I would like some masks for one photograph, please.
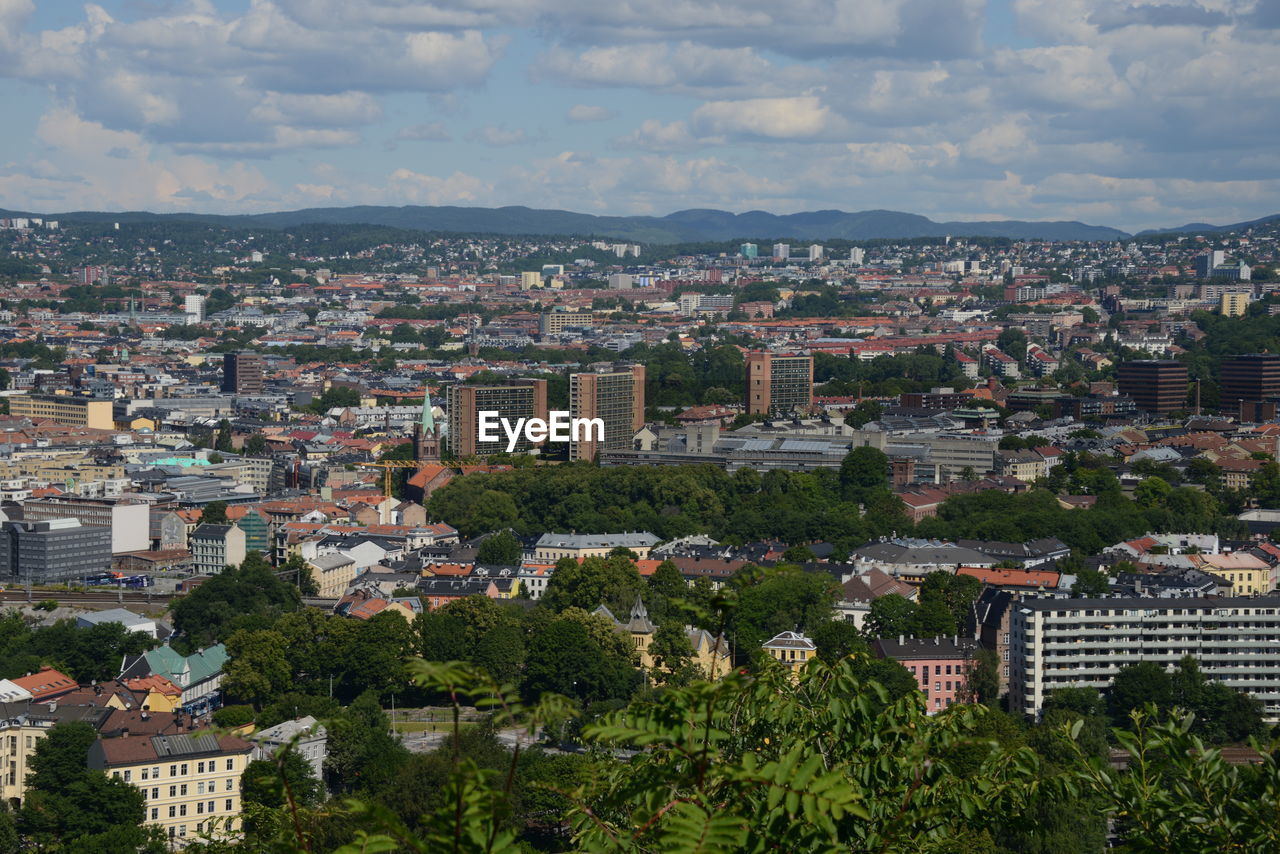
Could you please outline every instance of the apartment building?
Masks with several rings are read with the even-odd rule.
[[[1165,598],[1027,599],[1012,605],[1010,617],[1010,707],[1032,716],[1039,715],[1049,690],[1067,687],[1107,688],[1122,667],[1148,660],[1171,670],[1187,654],[1195,657],[1206,676],[1261,700],[1266,720],[1280,721],[1280,596],[1216,598]]]
[[[224,353],[222,391],[230,394],[239,395],[262,394],[264,389],[263,371],[264,361],[261,354],[250,352]]]
[[[239,829],[241,810],[240,779],[255,746],[249,742],[234,736],[196,732],[185,734],[100,739],[90,747],[88,765],[138,787],[145,798],[146,823],[161,826],[175,844],[203,833],[215,836],[227,836]]]
[[[604,423],[603,441],[599,441],[597,434],[590,430],[583,431],[583,438],[570,444],[570,460],[594,460],[600,451],[631,449],[634,435],[644,426],[645,398],[645,369],[643,365],[628,365],[601,372],[572,374],[570,378],[570,418],[599,419]]]
[[[955,704],[966,700],[967,679],[973,658],[979,646],[975,639],[954,637],[914,638],[900,636],[896,639],[880,639],[874,642],[874,650],[879,657],[895,659],[906,668],[916,680],[919,689],[925,697],[926,709],[929,714],[937,713]]]
[[[812,406],[813,370],[813,360],[811,355],[777,355],[766,352],[749,352],[746,356],[746,390],[747,412],[753,415],[788,414],[798,411],[807,413]]]
[[[64,395],[27,395],[9,396],[10,414],[16,417],[30,419],[34,421],[51,420],[60,424],[106,430],[114,429],[113,406],[112,400]]]
[[[247,556],[245,531],[236,525],[222,525],[205,523],[198,526],[189,539],[189,546],[192,553],[195,574],[206,575],[218,574],[228,565],[238,566]]]
[[[479,413],[489,411],[513,424],[520,419],[537,418],[548,419],[547,380],[534,379],[517,381],[506,384],[486,386],[461,384],[450,386],[447,391],[449,430],[448,436],[454,455],[460,458],[495,454],[507,451],[508,439],[499,431],[498,441],[484,442],[479,439]],[[521,434],[515,450],[519,453],[527,453],[534,447]]]
[[[540,334],[545,335],[557,334],[569,328],[591,328],[594,324],[593,312],[589,309],[574,309],[559,307],[543,313],[540,318],[539,328]]]
[[[610,534],[576,534],[546,533],[541,536],[535,546],[533,560],[538,563],[552,563],[566,557],[577,559],[607,556],[614,548],[625,548],[635,553],[640,560],[647,559],[652,548],[660,542],[659,538],[648,532]]]
[[[26,789],[26,777],[30,772],[29,761],[40,741],[55,724],[83,720],[98,730],[113,710],[105,706],[77,705],[60,705],[56,702],[36,702],[22,700],[11,702],[0,702],[0,800],[9,805],[20,805]]]

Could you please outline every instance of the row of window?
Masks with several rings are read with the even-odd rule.
[[[949,664],[947,665],[933,665],[933,676],[944,675],[945,668],[945,675],[953,675],[953,666]],[[930,665],[920,665],[920,671],[919,676],[927,678],[930,674]],[[954,666],[954,675],[962,675],[967,669],[963,664],[958,664]],[[913,676],[917,674],[917,665],[910,665],[909,669]]]
[[[190,763],[178,763],[169,765],[168,777],[189,776]],[[144,781],[161,779],[161,766],[153,766],[149,768],[142,768],[140,772],[140,779]],[[196,762],[196,774],[213,773],[217,772],[217,760],[212,760]],[[234,771],[234,758],[225,758],[225,771]],[[123,770],[123,782],[132,782],[132,769]],[[121,772],[117,770],[112,772],[113,777],[121,777]]]
[[[217,780],[211,780],[206,783],[202,781],[196,784],[196,794],[213,793],[217,791]],[[168,798],[179,797],[188,795],[188,784],[169,785]],[[234,778],[225,778],[223,791],[234,791]],[[160,797],[160,787],[152,787],[150,791],[150,799],[156,799]],[[143,789],[144,796],[148,790]]]
[[[210,800],[195,803],[195,814],[201,815],[206,814],[212,814],[216,812],[216,801]],[[188,805],[184,804],[170,805],[167,812],[169,818],[186,817],[188,813]],[[154,807],[150,809],[150,820],[155,821],[160,820],[160,808]],[[224,811],[229,812],[233,811],[233,799],[225,799],[224,804]]]

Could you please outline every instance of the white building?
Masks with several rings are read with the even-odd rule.
[[[198,324],[204,321],[207,300],[205,296],[197,294],[186,295],[184,302],[184,310],[187,316],[189,324]]]
[[[317,779],[323,780],[323,766],[327,753],[327,731],[313,716],[304,716],[257,732],[246,737],[255,745],[251,758],[255,760],[269,760],[287,745],[292,745],[292,750],[307,761]]]
[[[1272,723],[1280,719],[1280,597],[1256,597],[1164,599],[1121,597],[1078,599],[1030,599],[1015,604],[1010,615],[1010,708],[1038,716],[1049,691],[1066,687],[1107,688],[1122,667],[1146,660],[1172,670],[1185,655],[1194,656],[1206,677],[1253,696],[1263,703],[1263,716]]]
[[[815,262],[819,261],[823,258],[824,252],[824,247],[818,244],[814,244],[809,247],[809,262]]]

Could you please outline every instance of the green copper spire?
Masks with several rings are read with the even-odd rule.
[[[429,388],[424,388],[424,400],[421,418],[422,431],[424,435],[430,435],[434,434],[435,428],[431,402]]]

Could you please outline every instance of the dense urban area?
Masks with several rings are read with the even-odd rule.
[[[605,238],[432,233],[362,225],[239,228],[182,217],[49,219],[9,216],[0,230],[0,852],[558,851],[1201,852],[1280,850],[1280,544],[1280,218],[1229,231],[1153,234],[1089,243],[963,237],[788,243],[765,234],[722,243],[646,245]]]

